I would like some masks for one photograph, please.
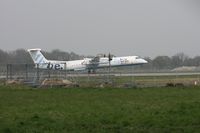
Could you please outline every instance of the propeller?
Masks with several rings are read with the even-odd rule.
[[[108,56],[109,66],[109,70],[111,66],[111,62],[113,59],[113,54],[112,56],[109,52]]]
[[[108,56],[108,60],[109,62],[112,61],[112,57],[113,58],[111,54],[109,52]]]
[[[109,52],[108,56],[109,66],[109,71],[108,80],[110,83],[110,74],[111,66],[111,62],[113,58],[113,57]]]

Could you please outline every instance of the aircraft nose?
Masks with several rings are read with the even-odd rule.
[[[143,61],[144,64],[148,63],[148,60],[147,62],[144,58]]]

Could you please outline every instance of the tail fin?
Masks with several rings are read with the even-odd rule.
[[[43,64],[48,63],[48,61],[43,55],[41,52],[41,49],[37,49],[39,48],[35,49],[28,49],[28,51],[32,58],[35,64]]]

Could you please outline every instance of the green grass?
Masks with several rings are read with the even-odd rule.
[[[164,132],[168,133],[175,132],[200,132],[200,88],[196,87],[184,88],[151,88],[129,89],[91,89],[86,88],[62,89],[58,88],[52,89],[33,89],[25,87],[8,87],[0,86],[0,132],[7,133],[50,133],[83,132],[106,132],[110,133],[115,132],[122,132],[157,133]]]

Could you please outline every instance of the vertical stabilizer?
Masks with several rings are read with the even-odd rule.
[[[41,49],[37,48],[38,49],[28,49],[28,51],[31,56],[31,58],[32,58],[34,63],[37,64],[43,64],[48,63],[48,61],[43,55],[41,52]]]

